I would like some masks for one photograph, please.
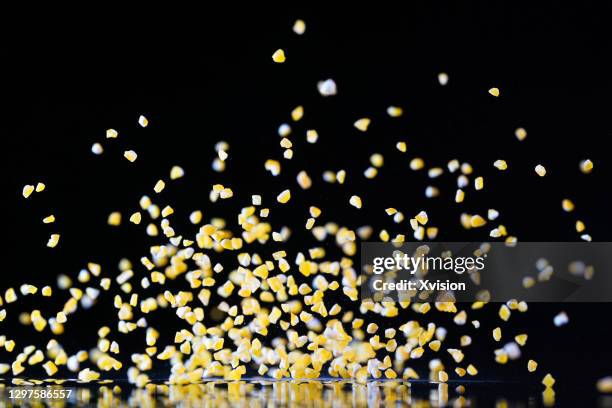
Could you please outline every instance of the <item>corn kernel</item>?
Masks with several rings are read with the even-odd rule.
[[[135,151],[131,150],[126,150],[128,151],[124,151],[124,156],[128,161],[133,162],[137,159],[137,154]]]
[[[361,131],[362,132],[366,132],[371,122],[372,121],[368,118],[361,118],[354,122],[354,127]]]
[[[272,58],[275,63],[284,63],[286,59],[284,51],[282,49],[278,49],[273,53]]]

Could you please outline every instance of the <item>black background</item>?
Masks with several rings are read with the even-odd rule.
[[[260,193],[272,208],[271,221],[276,229],[288,224],[295,232],[287,248],[304,250],[314,244],[302,230],[310,204],[323,208],[323,219],[354,228],[367,223],[402,233],[382,211],[387,206],[399,207],[408,216],[426,208],[432,224],[440,227],[439,241],[487,239],[485,230],[463,231],[458,220],[462,211],[484,212],[495,207],[511,234],[524,241],[573,241],[579,239],[574,229],[575,218],[581,218],[596,241],[610,241],[609,139],[609,13],[603,5],[562,6],[555,3],[528,5],[410,2],[407,6],[353,7],[335,10],[327,6],[296,10],[227,8],[222,11],[184,10],[153,19],[143,14],[129,17],[118,14],[95,24],[91,15],[77,19],[25,19],[5,33],[1,54],[5,119],[1,121],[3,229],[3,287],[27,282],[40,286],[53,281],[59,272],[73,276],[90,261],[100,262],[112,276],[122,255],[136,263],[153,241],[144,235],[145,222],[137,227],[126,222],[142,194],[154,195],[151,187],[177,163],[185,168],[187,177],[167,185],[159,204],[173,203],[175,223],[188,229],[187,215],[194,209],[203,209],[205,217],[224,216],[233,224],[238,209],[249,203],[251,194]],[[595,379],[611,372],[609,304],[571,305],[531,304],[529,314],[514,317],[502,327],[514,335],[526,328],[530,335],[524,358],[501,368],[493,362],[491,329],[499,323],[492,310],[474,315],[483,322],[481,346],[471,346],[470,356],[485,378],[537,382],[549,370],[563,383],[582,382],[590,391]],[[485,191],[468,194],[464,205],[453,203],[455,177],[445,176],[431,183],[424,172],[410,172],[407,162],[416,155],[424,158],[428,166],[443,166],[452,158],[469,161],[486,180]],[[112,323],[116,312],[109,297],[89,312],[78,312],[70,321],[61,342],[82,347],[94,346],[98,326]],[[48,317],[65,301],[65,297],[7,306],[10,316],[2,325],[2,335],[34,343],[44,337],[14,323],[21,306],[38,307]],[[296,105],[305,105],[305,118],[293,126],[294,160],[284,161],[276,130]],[[227,172],[218,174],[211,171],[215,143],[221,139],[231,144]],[[362,175],[372,152],[383,153],[387,162],[376,180],[365,180]],[[217,181],[234,188],[234,199],[213,204],[208,202],[209,187]],[[323,184],[321,171],[344,169],[349,172],[345,186]],[[317,92],[316,82],[331,77],[338,83],[338,96],[323,99]],[[45,181],[48,190],[24,200],[21,196],[22,185]],[[299,191],[294,175],[306,168],[315,184],[308,192]],[[274,180],[262,167],[268,157],[282,161],[283,174]],[[293,205],[279,208],[272,203],[275,196],[290,185]],[[119,230],[106,226],[106,216],[115,209],[124,213],[124,224]],[[562,308],[570,315],[570,325],[555,329],[551,319]],[[351,124],[364,115],[374,120],[367,134],[360,134]],[[120,341],[123,349],[143,347],[144,333]],[[577,165],[586,156],[596,163],[593,174],[583,175]],[[315,127],[321,136],[318,145],[305,144],[304,132]],[[300,37],[290,30],[296,17],[306,20],[306,34]],[[429,183],[442,189],[441,198],[426,199],[423,192]],[[274,65],[270,57],[276,48],[284,48],[288,62]],[[574,214],[564,214],[559,203],[567,196],[577,204]],[[50,233],[61,232],[60,246],[52,250],[44,247]],[[389,118],[384,111],[390,104],[404,107],[402,118]],[[490,164],[499,157],[509,161],[509,170],[501,174]],[[539,361],[538,375],[527,375],[525,367],[528,357]],[[361,212],[347,204],[352,193],[365,200]],[[127,148],[138,151],[138,160],[131,165],[121,155]],[[393,147],[400,138],[408,142],[408,155],[402,156]],[[520,144],[513,135],[516,127],[526,127],[528,138]],[[103,156],[91,155],[89,148],[97,140],[105,146]],[[539,179],[532,170],[537,163],[545,164],[549,175]],[[451,77],[446,88],[437,84],[437,73],[444,71]],[[118,129],[119,139],[104,139],[105,128]],[[56,224],[43,225],[40,220],[51,212],[57,216]],[[144,130],[136,122],[141,113],[151,120]],[[493,99],[486,91],[499,86],[502,96]],[[257,249],[263,255],[281,246]],[[449,328],[447,315],[438,317]],[[3,350],[0,360],[10,358]]]

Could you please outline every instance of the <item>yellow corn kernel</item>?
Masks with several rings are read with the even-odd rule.
[[[137,159],[137,154],[135,151],[131,150],[126,150],[128,151],[124,151],[124,156],[128,161],[133,162]]]
[[[465,194],[463,190],[459,189],[457,189],[455,196],[455,201],[456,203],[460,203],[464,201]]]
[[[168,205],[163,208],[161,213],[163,217],[167,217],[172,214],[174,213],[174,209],[170,206]]]
[[[55,216],[53,215],[49,215],[43,219],[43,223],[46,224],[52,223],[55,222]]]
[[[405,142],[401,141],[399,142],[397,142],[396,145],[397,150],[403,153],[405,153],[407,150],[407,145]]]
[[[493,165],[499,170],[503,171],[507,169],[507,162],[504,160],[498,159],[500,160],[496,160]]]
[[[596,386],[597,390],[601,393],[612,393],[612,376],[608,376],[602,378],[597,381]]]
[[[170,178],[171,180],[175,180],[183,177],[185,173],[184,169],[181,167],[177,165],[175,165],[171,168],[170,173]]]
[[[290,199],[291,197],[291,193],[289,189],[287,189],[283,191],[277,196],[277,201],[282,204],[283,204],[287,203]]]
[[[476,214],[477,215],[472,215],[470,218],[470,226],[474,228],[481,227],[485,225],[486,224],[486,220],[482,217],[481,216]]]
[[[121,219],[122,217],[120,212],[112,212],[109,216],[107,222],[109,225],[114,226],[119,226],[121,223]]]
[[[160,179],[160,180],[157,181],[154,187],[154,191],[157,193],[159,193],[163,191],[166,185],[164,181]]]
[[[130,216],[129,221],[137,225],[140,224],[142,217],[140,212],[135,212]]]
[[[34,192],[35,188],[33,185],[25,185],[22,190],[22,194],[24,198],[27,198]]]
[[[505,321],[509,321],[508,320],[510,317],[511,313],[509,308],[504,304],[500,306],[499,313],[498,313],[500,318]]]
[[[59,234],[52,234],[49,239],[47,243],[47,247],[51,248],[55,248],[59,242],[60,236]]]
[[[366,132],[371,122],[371,119],[367,118],[361,118],[354,122],[353,126],[362,132]]]
[[[306,139],[308,143],[313,144],[317,142],[318,140],[318,132],[315,130],[310,129],[312,130],[307,130],[306,135]]]
[[[148,126],[149,121],[148,120],[144,115],[140,115],[138,121],[139,125],[144,128]]]
[[[591,170],[592,172],[594,166],[593,162],[589,159],[585,159],[580,162],[580,166],[579,166],[582,173],[587,174],[591,173]]]
[[[542,379],[542,384],[546,386],[544,387],[551,388],[556,382],[553,376],[549,373]]]
[[[520,345],[520,346],[524,346],[526,343],[528,336],[527,334],[520,334],[516,336],[515,335],[515,339],[516,343]]]
[[[304,110],[303,106],[300,105],[293,109],[291,113],[292,120],[297,122],[297,121],[301,120],[304,114]]]
[[[423,168],[425,164],[423,160],[420,158],[415,158],[410,161],[410,168],[415,171],[419,170]]]
[[[362,207],[362,201],[360,197],[356,195],[354,195],[350,197],[349,203],[356,208],[361,209]]]
[[[574,204],[571,200],[567,199],[563,199],[562,202],[562,209],[567,212],[570,212],[574,210]]]
[[[97,380],[100,376],[98,372],[90,370],[89,368],[84,368],[86,369],[82,370],[78,373],[78,378],[80,381],[87,382],[93,381]]]
[[[493,337],[495,341],[500,341],[502,336],[501,329],[498,327],[496,327],[493,331]]]
[[[403,110],[401,107],[393,106],[389,106],[387,109],[387,114],[391,117],[398,117],[402,116],[403,112]]]
[[[500,94],[500,90],[498,88],[494,87],[492,88],[490,88],[488,92],[489,94],[495,97],[498,97]]]
[[[297,19],[294,23],[294,24],[292,28],[293,32],[297,34],[298,35],[302,35],[304,34],[306,29],[306,25],[304,21],[300,19]]]
[[[515,137],[520,141],[522,141],[527,137],[527,133],[525,129],[521,127],[520,127],[515,130]]]
[[[284,50],[280,49],[278,49],[273,53],[272,58],[275,63],[284,63],[286,59],[285,55]]]
[[[300,171],[297,176],[297,181],[301,188],[305,190],[309,189],[312,185],[312,181],[306,171]]]
[[[47,362],[43,364],[43,366],[48,376],[53,376],[58,370],[57,366],[51,361],[47,361]]]
[[[535,171],[538,176],[543,177],[545,176],[547,172],[545,167],[543,165],[539,164],[535,167]]]
[[[114,129],[107,129],[106,132],[106,138],[117,138],[118,134],[118,132]]]

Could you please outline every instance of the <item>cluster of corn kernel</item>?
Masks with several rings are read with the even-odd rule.
[[[448,329],[434,322],[423,322],[422,317],[432,310],[453,315],[454,324],[461,327],[469,321],[468,312],[452,302],[360,302],[358,294],[361,281],[354,261],[358,240],[367,240],[376,235],[384,242],[404,243],[406,235],[398,232],[394,237],[387,230],[366,226],[354,229],[330,221],[315,226],[323,210],[311,205],[305,227],[319,244],[293,253],[280,249],[265,257],[255,251],[263,244],[288,241],[292,232],[286,226],[274,232],[274,226],[265,220],[274,208],[262,207],[264,200],[272,207],[274,198],[257,196],[237,214],[238,228],[232,229],[224,218],[211,217],[206,222],[201,211],[195,210],[188,219],[199,228],[193,237],[172,224],[173,207],[157,203],[145,193],[139,203],[142,211],[131,213],[129,221],[138,225],[148,213],[146,235],[163,239],[140,258],[140,266],[123,259],[117,274],[103,273],[100,265],[91,263],[77,275],[77,283],[64,274],[58,280],[58,288],[70,295],[62,310],[45,318],[39,309],[20,315],[20,321],[41,333],[48,329],[58,337],[79,307],[89,309],[100,296],[112,296],[117,313],[116,325],[100,327],[96,347],[71,354],[55,339],[49,339],[45,351],[32,346],[24,347],[11,364],[0,364],[0,374],[21,375],[30,366],[42,363],[47,375],[53,376],[61,369],[77,374],[78,380],[89,381],[101,379],[101,373],[124,370],[130,382],[142,388],[151,382],[148,374],[159,360],[170,362],[169,383],[187,384],[214,377],[235,381],[252,372],[278,379],[289,378],[312,379],[328,376],[364,383],[371,379],[416,379],[422,376],[412,365],[430,356],[428,378],[445,385],[454,371],[456,378],[478,375],[476,363],[467,359],[464,350],[472,344],[472,337],[461,336],[460,345],[446,344]],[[431,225],[427,210],[420,209],[407,221],[415,240],[435,239],[439,228]],[[452,159],[447,164],[449,174],[459,172],[454,202],[463,203],[473,170],[470,163]],[[153,313],[163,309],[172,310],[178,319],[172,344],[160,344],[160,331],[168,328],[154,327]],[[491,354],[500,365],[519,358],[528,336],[521,332]],[[141,353],[132,353],[128,361],[119,361],[119,334],[144,338],[146,346]],[[499,217],[499,211],[490,208],[486,215],[463,213],[459,221],[465,229],[480,228]],[[291,160],[295,146],[289,137],[294,131],[288,123],[278,127],[284,159]],[[511,300],[499,307],[499,319],[508,322],[513,312],[527,312],[526,302]],[[215,147],[217,155],[212,164],[214,171],[225,172],[229,145],[220,141]],[[233,199],[232,188],[214,183],[209,194],[210,202]],[[363,176],[373,179],[386,160],[380,153],[373,153]],[[326,98],[337,93],[336,81],[329,79],[317,83],[320,94]],[[507,226],[499,224],[488,234],[512,244],[518,239],[508,234]],[[348,170],[323,172],[324,182],[344,184]],[[300,170],[295,179],[302,190],[309,190],[314,182],[305,170]],[[279,160],[267,159],[263,166],[274,178],[282,172]],[[291,188],[280,188],[275,201],[283,206],[291,201]],[[400,226],[406,221],[403,212],[389,207],[384,211]],[[365,116],[352,124],[359,132],[367,133],[372,119]],[[408,165],[415,172],[426,168],[425,160],[414,156]],[[13,288],[7,289],[0,304],[16,302],[18,296]],[[334,258],[321,244],[334,241],[342,255]],[[15,341],[0,335],[0,346],[13,353]],[[122,214],[114,211],[108,218],[108,225],[121,226]],[[290,116],[296,124],[304,116],[304,106],[295,107]],[[353,193],[347,203],[360,210],[365,200]],[[426,169],[431,180],[446,173],[441,166]],[[22,296],[35,295],[39,289],[30,284],[21,286]],[[207,318],[213,308],[225,316],[217,325]],[[185,175],[183,169],[175,165],[169,175],[170,182]],[[231,253],[232,263],[215,262],[216,253]],[[403,108],[391,105],[386,111],[390,117],[401,117]],[[306,142],[315,144],[319,136],[316,130],[307,129]],[[483,176],[473,178],[475,192],[486,188]],[[158,179],[153,188],[155,194],[163,193],[167,181]],[[424,192],[429,198],[439,196],[439,188],[429,185]],[[277,50],[272,57],[277,64],[285,61],[285,51]],[[492,164],[501,171],[509,169],[506,160],[498,159]],[[403,155],[409,152],[405,141],[397,141],[396,148]],[[124,157],[132,162],[138,157],[135,151],[125,150]],[[579,164],[584,173],[592,171],[592,161]],[[555,381],[548,373],[542,382],[550,389]],[[500,326],[492,332],[496,342],[503,340]],[[293,30],[302,35],[306,26],[298,21]],[[537,362],[529,359],[526,370],[537,371]],[[101,155],[103,146],[96,142],[91,151]],[[447,73],[438,76],[441,86],[449,82]],[[51,296],[53,290],[47,286],[41,289],[42,296]],[[525,140],[525,129],[517,129],[516,138]],[[118,132],[109,128],[106,138],[117,138]],[[182,284],[181,290],[170,290],[169,282]],[[470,309],[482,309],[486,302],[475,302]],[[414,317],[395,325],[401,314]],[[544,177],[546,170],[539,164],[535,172]],[[138,123],[145,128],[149,121],[141,115]],[[563,201],[564,210],[573,211],[573,204]],[[491,88],[488,93],[498,98],[500,89]],[[480,328],[479,320],[471,319],[472,326]],[[0,310],[0,321],[6,317],[6,309]],[[26,186],[24,196],[31,194],[31,186]],[[388,321],[390,327],[382,328],[378,324]]]

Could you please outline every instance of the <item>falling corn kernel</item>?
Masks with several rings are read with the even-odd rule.
[[[528,335],[526,334],[520,334],[516,336],[515,335],[515,340],[518,345],[523,346],[526,344],[528,337]]]
[[[306,135],[306,139],[308,143],[313,144],[317,142],[318,138],[318,132],[315,130],[310,129],[312,130],[307,130]]]
[[[43,223],[46,224],[52,223],[55,222],[55,216],[53,215],[49,215],[43,219]]]
[[[555,383],[556,382],[553,376],[549,373],[542,379],[542,384],[546,386],[545,387],[549,388],[553,386]]]
[[[489,94],[495,97],[498,97],[500,94],[500,90],[498,88],[494,87],[492,88],[490,88],[488,92]]]
[[[527,368],[529,372],[533,372],[537,369],[538,363],[535,361],[530,359],[527,364]]]
[[[138,121],[139,125],[144,128],[148,126],[149,121],[148,120],[145,116],[141,115],[140,114]]]
[[[509,320],[511,313],[509,308],[504,304],[500,306],[499,312],[499,316],[502,320],[507,321]]]
[[[303,106],[300,105],[293,109],[291,113],[292,120],[297,122],[297,121],[301,120],[304,114],[304,110]]]
[[[438,81],[441,86],[444,86],[448,84],[449,78],[448,74],[444,72],[442,72],[438,74]]]
[[[387,109],[387,114],[391,117],[398,117],[402,116],[403,112],[403,110],[401,107],[393,106],[389,106]]]
[[[540,164],[539,164],[535,167],[535,171],[538,176],[543,177],[545,176],[547,172],[544,166]]]
[[[501,160],[496,160],[494,163],[494,167],[502,171],[507,169],[507,162],[504,160],[499,159]]]
[[[59,234],[52,234],[49,239],[47,243],[47,247],[51,248],[55,248],[59,242],[60,236]]]
[[[122,217],[120,212],[112,212],[108,217],[107,222],[109,225],[114,226],[119,226],[121,223],[121,219]]]
[[[574,210],[574,204],[571,200],[567,199],[563,199],[562,202],[562,209],[567,212],[570,212]]]
[[[99,143],[95,142],[91,147],[91,152],[96,155],[99,155],[103,153],[103,146]]]
[[[424,161],[420,158],[415,158],[410,161],[410,168],[413,170],[419,170],[423,168],[425,164],[424,165]]]
[[[332,96],[337,94],[337,86],[334,80],[332,79],[325,79],[327,80],[317,82],[317,86],[318,90],[321,95],[326,97],[328,96]]]
[[[22,194],[24,198],[27,198],[34,192],[35,188],[33,185],[26,185],[23,187]]]
[[[170,206],[169,205],[164,207],[161,213],[163,217],[167,217],[172,214],[174,213],[174,209]],[[222,190],[225,191],[226,189]]]
[[[455,196],[455,201],[456,203],[460,203],[464,201],[465,194],[463,190],[457,188]]]
[[[284,51],[282,49],[278,49],[273,53],[272,58],[275,63],[284,63],[286,59]]]
[[[407,150],[407,145],[405,142],[401,141],[399,142],[397,142],[396,145],[397,150],[403,153],[405,153]]]
[[[569,322],[569,318],[567,314],[566,313],[562,311],[554,317],[553,322],[556,327],[560,327],[567,324]]]
[[[588,174],[592,172],[594,166],[593,162],[589,159],[584,159],[586,160],[582,160],[579,165],[581,172],[585,174]]]
[[[362,205],[362,201],[360,197],[355,195],[354,195],[350,197],[349,203],[356,208],[361,209]]]
[[[294,33],[298,35],[302,35],[304,34],[306,29],[306,25],[304,21],[300,19],[297,19],[294,23],[293,27],[292,28]]]
[[[602,378],[598,380],[596,386],[597,390],[601,393],[612,393],[612,376],[608,376]]]
[[[130,216],[129,221],[137,225],[140,224],[142,217],[140,212],[136,212]]]
[[[496,327],[493,331],[493,337],[495,341],[500,341],[502,336],[501,329],[498,327]]]
[[[277,196],[277,201],[282,204],[283,204],[287,203],[290,199],[291,197],[291,193],[289,189],[287,189],[283,191]]]
[[[118,132],[114,129],[107,129],[106,132],[106,138],[117,138],[118,134]]]
[[[475,180],[474,185],[475,183],[475,189],[478,190],[482,190],[484,186],[484,181],[483,177],[477,177]]]
[[[300,171],[297,176],[297,181],[301,188],[305,190],[309,189],[312,185],[312,181],[306,171]]]
[[[165,182],[161,179],[157,181],[154,187],[154,191],[157,193],[159,193],[163,191],[165,187]]]
[[[128,161],[133,162],[137,159],[137,154],[136,152],[132,150],[129,150],[124,152],[124,156]]]
[[[175,180],[180,178],[184,176],[185,172],[182,167],[176,165],[172,167],[170,173],[170,178],[171,180]]]
[[[477,214],[476,215],[472,215],[470,218],[470,223],[471,227],[476,228],[486,225],[486,220],[481,216]]]
[[[372,121],[368,118],[361,118],[354,122],[354,127],[361,131],[362,132],[366,132],[371,122]]]

